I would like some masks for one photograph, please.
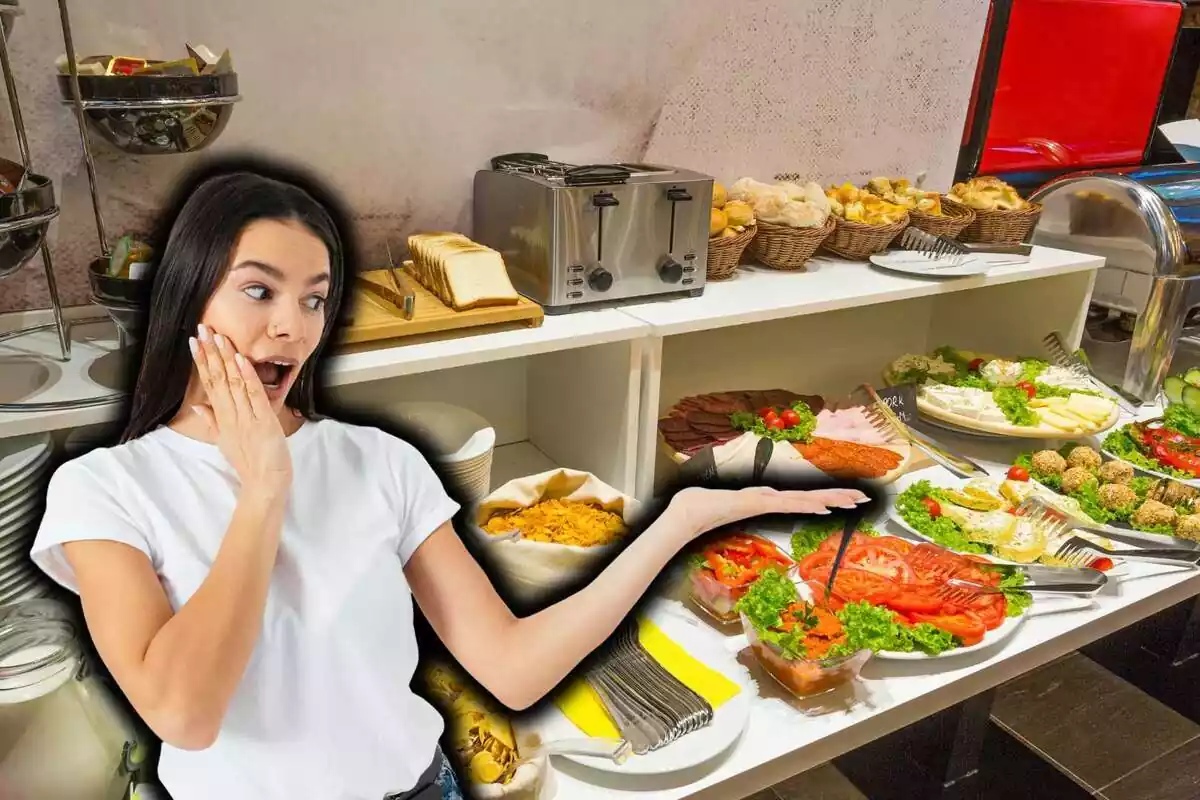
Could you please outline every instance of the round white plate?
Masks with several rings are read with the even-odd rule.
[[[52,447],[52,437],[48,434],[30,434],[28,435],[0,439],[0,487],[11,477],[24,474],[37,464],[41,458],[47,457]]]
[[[974,645],[955,648],[936,655],[931,655],[921,652],[905,652],[885,651],[881,650],[874,653],[874,658],[884,660],[905,660],[914,661],[937,660],[956,657],[961,655],[974,653],[994,647],[1008,640],[1018,631],[1030,614],[1028,609],[1018,617],[1007,617],[1000,627],[987,632],[982,641]]]
[[[901,493],[911,485],[919,480],[926,479],[939,488],[960,488],[968,483],[970,479],[964,479],[948,474],[940,467],[935,466],[909,473],[901,478],[896,485],[897,494]],[[918,531],[907,523],[896,507],[895,496],[888,498],[886,511],[888,518],[912,537],[918,540],[942,546],[937,542]],[[1119,577],[1128,573],[1128,563],[1115,558],[1113,567],[1103,574],[1110,577]],[[997,564],[1021,566],[1020,562],[1009,561],[987,553],[984,557]],[[1118,542],[1112,542],[1116,550],[1126,547]]]
[[[696,767],[720,755],[736,742],[748,724],[751,705],[755,694],[744,669],[736,660],[736,654],[726,651],[708,632],[690,624],[678,613],[672,613],[664,604],[679,602],[666,599],[649,606],[644,613],[670,638],[686,650],[694,658],[739,684],[742,691],[715,710],[712,721],[702,729],[686,734],[660,749],[641,755],[633,754],[621,765],[603,757],[568,755],[557,756],[596,770],[622,775],[660,775]],[[584,734],[555,706],[550,704],[535,723],[535,729],[544,742],[562,738],[578,738]]]
[[[0,506],[12,501],[13,496],[26,494],[35,487],[40,490],[43,486],[43,481],[47,479],[47,475],[51,461],[49,450],[45,455],[41,456],[25,470],[10,477],[0,481]]]
[[[924,277],[939,278],[951,278],[972,276],[983,274],[995,267],[1010,264],[1023,263],[1029,259],[1008,254],[992,254],[974,253],[960,256],[956,264],[955,259],[944,257],[935,260],[914,251],[897,250],[870,256],[870,263],[888,270]]]

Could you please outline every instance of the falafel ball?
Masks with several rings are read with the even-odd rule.
[[[1101,482],[1108,484],[1129,484],[1132,480],[1134,476],[1134,471],[1131,465],[1121,461],[1112,460],[1101,465],[1097,473]]]
[[[1097,484],[1097,478],[1090,472],[1086,468],[1075,466],[1066,470],[1062,475],[1061,483],[1063,492],[1067,494],[1072,494],[1089,484]]]
[[[1048,449],[1034,453],[1031,459],[1031,464],[1034,470],[1039,473],[1053,475],[1060,475],[1067,469],[1067,462],[1057,451]]]
[[[1137,495],[1131,487],[1118,483],[1110,483],[1100,487],[1098,492],[1101,505],[1105,508],[1113,511],[1129,507],[1137,502]]]
[[[1090,471],[1094,471],[1100,467],[1102,463],[1102,458],[1096,450],[1086,446],[1077,446],[1070,451],[1067,461],[1071,467],[1080,467]]]
[[[1133,515],[1131,521],[1137,528],[1155,528],[1174,525],[1178,516],[1174,509],[1160,502],[1153,500],[1146,500]]]
[[[1200,541],[1200,514],[1189,514],[1178,519],[1174,531],[1175,536],[1196,541]]]

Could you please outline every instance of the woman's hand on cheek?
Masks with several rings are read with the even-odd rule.
[[[863,492],[852,489],[794,490],[778,490],[766,487],[754,487],[735,490],[726,490],[689,487],[678,492],[670,501],[668,512],[676,517],[684,538],[681,546],[699,535],[735,522],[769,514],[829,514],[831,509],[851,509],[870,500]]]
[[[197,337],[189,340],[195,363],[209,402],[207,406],[197,406],[193,409],[206,421],[222,453],[233,467],[244,485],[250,484],[270,491],[282,490],[291,483],[291,461],[284,433],[255,369],[234,347],[228,339],[210,332],[201,324]]]

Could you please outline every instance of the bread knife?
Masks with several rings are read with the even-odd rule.
[[[407,283],[402,270],[396,268],[394,259],[390,250],[390,245],[385,239],[385,250],[387,258],[388,272],[394,287],[403,297],[403,301],[399,306],[405,319],[411,321],[415,312],[416,293],[411,284]]]
[[[412,302],[411,297],[406,303],[406,296],[386,286],[381,285],[370,280],[361,275],[357,275],[356,280],[360,287],[369,291],[378,297],[393,305],[408,319],[412,319]]]

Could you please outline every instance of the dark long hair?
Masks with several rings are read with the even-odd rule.
[[[186,341],[195,332],[207,304],[226,274],[238,237],[250,223],[263,219],[300,222],[324,242],[329,254],[331,281],[325,307],[326,321],[320,341],[299,372],[285,402],[307,418],[316,418],[314,387],[320,356],[338,322],[346,276],[356,268],[348,216],[342,211],[340,202],[317,181],[299,170],[251,155],[210,159],[181,180],[150,239],[155,252],[149,313],[139,344],[142,353],[132,393],[129,418],[120,439],[122,443],[137,438],[170,420],[181,406],[192,370],[192,359]]]

